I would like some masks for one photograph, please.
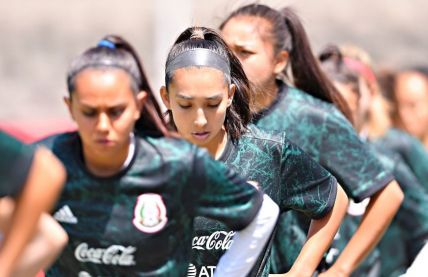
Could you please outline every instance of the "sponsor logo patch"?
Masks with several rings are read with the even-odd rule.
[[[134,258],[134,252],[136,251],[136,247],[130,246],[127,247],[119,245],[112,245],[106,248],[90,248],[87,243],[81,243],[76,247],[75,252],[75,256],[78,261],[83,262],[88,262],[96,264],[113,265],[128,266],[132,266],[136,264]]]
[[[192,241],[192,249],[201,250],[201,251],[208,250],[228,250],[231,246],[233,242],[233,238],[236,232],[232,231],[227,232],[225,231],[216,231],[211,234],[212,235],[206,236],[195,236]]]
[[[187,275],[187,277],[210,277],[214,276],[214,272],[216,268],[216,266],[201,266],[199,270],[197,269],[195,265],[191,264],[189,264]]]
[[[70,208],[68,205],[65,205],[55,213],[53,217],[59,222],[67,223],[72,224],[77,224],[78,222],[77,218],[75,217]]]
[[[148,233],[154,233],[159,231],[164,228],[168,220],[166,212],[166,208],[162,198],[160,195],[152,193],[146,193],[148,194],[143,194],[138,197],[137,202],[134,209],[134,214],[133,223],[136,228],[143,232]]]

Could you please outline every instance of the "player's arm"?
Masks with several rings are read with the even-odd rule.
[[[68,237],[66,233],[58,223],[48,214],[42,214],[38,223],[36,231],[30,242],[25,248],[22,254],[18,260],[11,276],[16,277],[34,276],[42,269],[46,269],[55,259],[67,243]],[[12,198],[7,197],[0,199],[0,229],[2,233],[5,231],[10,224],[15,204]]]
[[[27,178],[23,187],[16,200],[16,206],[13,212],[10,224],[5,231],[4,238],[0,251],[0,276],[9,276],[13,270],[15,265],[19,259],[20,255],[33,235],[42,213],[50,210],[54,204],[62,188],[66,174],[64,168],[58,159],[57,159],[46,149],[40,148],[36,150]]]
[[[357,230],[332,267],[326,272],[319,275],[323,277],[332,276],[349,276],[376,245],[383,235],[399,208],[403,200],[404,196],[397,182],[393,180],[385,187],[372,196],[362,220]]]
[[[338,230],[344,216],[345,216],[348,204],[348,197],[339,184],[338,186],[335,203],[331,211],[321,218],[320,219],[312,220],[311,223],[308,234],[308,238],[288,274],[282,275],[276,275],[279,276],[312,276],[324,254],[328,249]],[[275,276],[274,274],[269,276]]]
[[[287,274],[279,274],[276,276],[312,276],[323,256],[329,247],[347,211],[348,199],[345,192],[333,176],[297,146],[291,142],[287,142],[284,136],[284,147],[282,160],[287,161],[287,170],[281,171],[282,184],[288,188],[283,190],[282,199],[287,199],[286,203],[290,203],[283,208],[286,210],[291,209],[304,213],[307,217],[312,219],[308,233],[307,238],[300,251],[290,270]]]

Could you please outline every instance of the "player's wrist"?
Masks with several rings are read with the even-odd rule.
[[[304,277],[311,277],[313,274],[314,272],[315,271],[310,269],[306,266],[300,266],[296,264],[290,269],[290,270],[287,274],[287,276]]]
[[[352,272],[352,268],[349,266],[348,266],[345,264],[337,263],[337,262],[329,269],[335,273],[335,276],[342,277],[346,277],[350,276]]]

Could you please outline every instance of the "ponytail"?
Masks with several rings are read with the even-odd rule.
[[[315,97],[327,102],[334,104],[345,116],[348,120],[352,122],[352,116],[350,110],[345,101],[333,85],[325,75],[321,69],[316,58],[313,54],[311,48],[305,29],[301,23],[300,19],[292,9],[287,7],[279,11],[271,8],[265,5],[257,4],[252,4],[242,7],[231,13],[229,17],[219,26],[221,30],[230,19],[240,16],[250,16],[264,19],[271,23],[270,34],[275,53],[282,51],[286,51],[289,53],[292,76],[287,76],[287,67],[283,72],[288,79],[293,80],[295,87]]]

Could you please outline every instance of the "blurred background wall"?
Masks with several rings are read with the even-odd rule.
[[[69,63],[74,56],[95,44],[104,34],[115,33],[122,35],[136,47],[142,59],[153,88],[157,92],[159,87],[163,82],[163,71],[167,52],[180,32],[190,25],[202,25],[215,28],[230,11],[251,1],[229,0],[201,1],[193,0],[120,0],[64,0],[12,1],[0,0],[0,121],[18,121],[64,119],[69,118],[61,98],[66,95],[65,74]],[[291,4],[303,19],[315,53],[328,43],[355,43],[367,49],[378,64],[399,67],[404,67],[419,64],[428,64],[428,20],[426,14],[428,10],[428,1],[420,0],[344,0],[269,0],[259,2],[278,8]]]

